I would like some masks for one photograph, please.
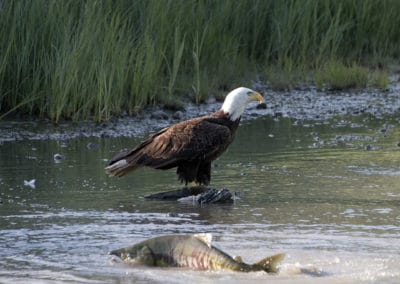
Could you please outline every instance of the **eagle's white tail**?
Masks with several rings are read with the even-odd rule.
[[[132,169],[126,159],[122,159],[110,165],[105,168],[105,172],[110,176],[116,176],[120,177],[126,174],[128,171],[132,170]]]

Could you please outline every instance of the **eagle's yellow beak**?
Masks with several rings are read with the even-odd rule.
[[[261,103],[263,102],[263,98],[260,93],[256,92],[254,92],[249,98],[250,101],[259,101],[257,102]]]

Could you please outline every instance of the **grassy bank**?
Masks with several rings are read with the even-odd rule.
[[[245,84],[257,74],[262,74],[264,80],[270,80],[279,74],[278,80],[310,80],[304,74],[327,72],[325,66],[331,61],[347,66],[361,66],[372,69],[400,56],[400,0],[328,0],[324,1],[304,0],[241,0],[210,1],[202,0],[139,0],[97,1],[15,0],[0,2],[0,116],[15,111],[48,117],[57,122],[62,118],[77,120],[90,117],[98,121],[107,120],[111,115],[123,112],[134,113],[146,105],[162,102],[172,103],[184,95],[189,95],[198,103],[210,94],[218,95],[240,84]]]

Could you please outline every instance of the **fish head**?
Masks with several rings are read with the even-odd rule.
[[[155,266],[156,264],[156,258],[152,251],[148,246],[144,245],[137,245],[133,246],[116,250],[110,252],[111,255],[115,255],[125,262],[135,264],[139,264],[151,266]]]

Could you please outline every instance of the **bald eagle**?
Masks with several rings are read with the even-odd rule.
[[[108,165],[105,169],[106,173],[111,176],[122,176],[131,171],[143,166],[165,170],[177,167],[177,174],[181,182],[185,182],[186,185],[191,182],[208,185],[211,178],[211,162],[222,154],[233,140],[241,118],[247,104],[252,101],[257,101],[261,103],[263,99],[259,93],[244,87],[239,87],[228,94],[225,99],[221,109],[211,114],[183,121],[163,129],[149,137],[132,150],[118,154],[110,160]]]

